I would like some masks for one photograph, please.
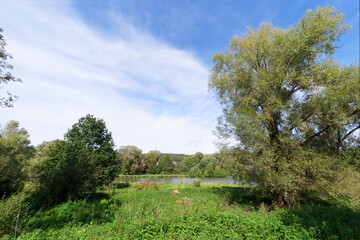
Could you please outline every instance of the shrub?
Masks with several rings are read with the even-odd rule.
[[[85,192],[95,191],[97,186],[108,184],[114,180],[119,170],[119,166],[114,147],[114,143],[111,135],[106,128],[104,121],[97,119],[90,115],[80,119],[78,123],[74,124],[70,130],[65,135],[65,140],[61,141],[57,140],[53,146],[49,149],[49,158],[41,164],[39,175],[40,187],[40,191],[45,195],[50,197],[54,200],[64,200],[69,197],[75,197],[80,195]]]
[[[114,183],[114,187],[118,189],[129,188],[130,187],[130,183],[128,182],[116,182],[118,183]]]
[[[193,181],[193,186],[196,187],[200,187],[200,181],[196,180]]]

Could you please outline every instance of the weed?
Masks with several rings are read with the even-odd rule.
[[[139,184],[138,182],[137,188],[138,190],[147,189],[153,189],[158,190],[158,185],[156,183],[152,182],[140,182]]]
[[[196,187],[200,187],[200,181],[196,180],[193,181],[193,186]]]

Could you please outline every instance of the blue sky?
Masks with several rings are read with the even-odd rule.
[[[263,21],[271,22],[276,26],[285,28],[295,23],[307,10],[328,4],[342,10],[347,14],[347,21],[353,25],[354,29],[342,39],[346,44],[338,58],[342,58],[343,62],[347,64],[354,62],[354,47],[359,50],[359,2],[355,0],[345,0],[325,1],[303,0],[296,1],[276,0],[249,1],[239,0],[174,0],[127,0],[115,1],[93,0],[88,1],[78,0],[71,3],[74,8],[85,22],[95,28],[116,34],[119,30],[110,17],[103,17],[110,13],[119,14],[129,23],[135,26],[139,30],[153,35],[159,40],[181,49],[192,51],[198,55],[204,63],[210,66],[213,54],[217,51],[225,51],[232,36],[243,33],[247,26],[255,28]]]
[[[87,0],[22,1],[0,0],[1,9],[0,24],[8,44],[7,49],[13,56],[14,74],[23,80],[23,84],[12,84],[1,90],[8,90],[18,95],[19,99],[13,109],[0,108],[0,123],[3,124],[12,119],[19,121],[21,126],[28,130],[33,144],[60,138],[81,117],[89,113],[104,119],[118,147],[122,145],[134,145],[146,151],[155,149],[165,152],[175,152],[192,154],[198,151],[209,153],[217,151],[214,134],[217,118],[221,113],[221,108],[207,88],[208,77],[214,53],[227,50],[231,36],[243,34],[248,26],[255,28],[262,22],[266,21],[283,28],[295,23],[306,11],[327,3],[345,12],[347,16],[347,22],[352,24],[353,28],[350,33],[342,37],[342,47],[334,57],[342,64],[355,63],[359,58],[359,2],[355,0],[315,1],[292,1],[188,0],[123,0],[117,1]]]

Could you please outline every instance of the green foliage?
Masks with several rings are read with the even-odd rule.
[[[138,192],[135,184],[126,189],[117,189],[113,196],[100,193],[94,194],[83,200],[69,200],[64,203],[34,211],[21,211],[22,223],[18,225],[17,238],[22,239],[163,239],[357,239],[360,234],[360,220],[358,210],[343,206],[303,206],[293,210],[287,209],[273,210],[269,211],[269,206],[256,200],[249,186],[206,184],[202,184],[201,188],[194,188],[191,184],[175,185],[167,183],[159,183],[160,189],[144,189]],[[14,227],[9,234],[0,236],[4,239],[14,239]],[[173,189],[177,189],[182,193],[176,195],[172,194]]]
[[[198,168],[195,173],[195,177],[197,178],[201,178],[204,177],[203,171],[199,168]]]
[[[0,238],[6,234],[18,234],[18,229],[21,229],[21,227],[23,223],[23,218],[27,211],[28,207],[28,203],[24,202],[25,194],[26,193],[22,193],[14,195],[6,199],[2,199],[0,202]]]
[[[193,181],[193,186],[196,187],[200,187],[200,181],[196,180]]]
[[[214,175],[214,167],[212,163],[210,163],[212,162],[208,163],[204,171],[204,176],[207,177],[213,177]]]
[[[173,153],[162,153],[162,155],[169,155],[172,161],[175,162],[179,162],[184,161],[182,160],[190,155],[183,154]]]
[[[192,169],[188,172],[188,176],[191,178],[194,178],[195,177],[195,173],[194,169]]]
[[[117,153],[121,163],[121,170],[122,174],[137,174],[144,173],[143,161],[143,157],[142,150],[141,150],[135,146],[122,146],[118,149]]]
[[[116,182],[115,184],[114,182],[114,187],[118,189],[129,188],[130,187],[130,183],[128,182]]]
[[[184,160],[182,162],[182,164],[184,167],[185,172],[188,172],[192,170],[195,165],[194,157],[192,156],[191,156],[184,158]]]
[[[195,166],[196,165],[200,164],[203,158],[204,158],[204,154],[200,152],[195,153],[193,156]]]
[[[213,177],[218,178],[226,177],[226,171],[218,166],[216,166],[213,172]]]
[[[94,191],[97,186],[109,183],[114,180],[119,170],[119,166],[114,149],[114,143],[111,135],[106,128],[105,122],[90,115],[80,119],[78,123],[74,124],[65,135],[65,140],[56,140],[48,149],[49,158],[40,164],[39,171],[39,175],[40,191],[45,195],[50,197],[54,200],[64,200],[69,197],[76,197],[85,192]]]
[[[338,46],[340,36],[348,31],[350,26],[344,23],[344,14],[330,6],[318,7],[315,11],[310,10],[293,26],[283,29],[274,27],[269,23],[264,23],[256,30],[249,28],[245,35],[233,37],[228,52],[215,54],[209,86],[217,95],[220,102],[224,107],[224,113],[219,122],[218,130],[221,137],[233,137],[240,142],[238,147],[250,153],[238,157],[238,163],[234,163],[238,177],[244,177],[248,180],[257,182],[264,191],[277,197],[280,205],[289,204],[297,199],[300,190],[307,190],[311,191],[315,188],[320,188],[323,182],[332,183],[336,168],[327,155],[337,156],[342,148],[348,144],[351,137],[360,127],[360,99],[359,66],[341,66],[331,58]]]
[[[339,156],[342,162],[345,162],[352,166],[358,171],[360,171],[360,140],[356,147],[352,147],[345,150],[340,153],[340,156]]]
[[[161,158],[159,165],[160,170],[161,168],[161,173],[172,173],[174,169],[174,165],[169,155],[163,155]]]
[[[149,174],[157,174],[161,172],[161,171],[157,166],[159,163],[161,159],[161,152],[156,150],[151,150],[153,151],[150,151],[144,155],[144,161],[146,165],[148,167],[146,172]]]
[[[0,129],[0,197],[16,192],[20,191],[23,187],[24,183],[28,176],[28,169],[29,159],[33,156],[34,152],[34,148],[30,144],[29,135],[27,131],[23,128],[19,129],[19,123],[15,121],[9,121],[4,127]]]
[[[10,82],[21,82],[21,79],[15,77],[9,72],[3,72],[5,71],[13,69],[13,66],[7,62],[9,60],[7,59],[12,59],[12,56],[5,50],[6,42],[2,33],[4,29],[0,28],[0,84],[7,84]],[[0,97],[0,107],[13,107],[12,103],[17,99],[17,96],[13,96],[10,92],[7,92],[7,97]]]

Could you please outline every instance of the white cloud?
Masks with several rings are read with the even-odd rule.
[[[9,120],[17,120],[30,132],[32,144],[38,144],[45,140],[60,138],[79,118],[89,113],[104,119],[118,146],[132,144],[146,150],[157,149],[163,152],[174,152],[193,153],[197,151],[212,152],[216,150],[213,143],[215,139],[212,133],[219,111],[217,106],[207,92],[208,69],[194,54],[174,48],[158,41],[148,34],[138,32],[135,27],[128,24],[120,17],[111,12],[109,16],[123,30],[116,34],[103,35],[82,22],[65,2],[52,3],[43,1],[9,1],[1,2],[2,10],[0,21],[8,44],[7,49],[13,56],[14,74],[23,80],[23,84],[12,84],[5,87],[20,97],[13,109],[0,109],[0,122],[4,123]]]

